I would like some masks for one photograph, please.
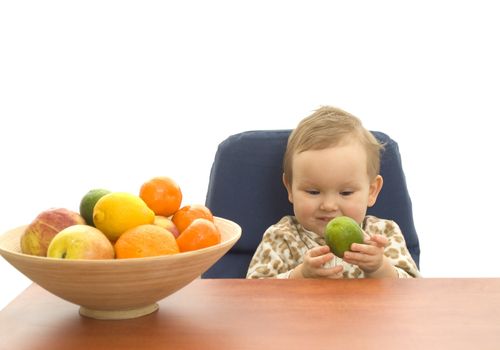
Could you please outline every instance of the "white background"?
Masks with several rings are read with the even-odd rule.
[[[82,195],[92,188],[99,187],[137,193],[142,182],[156,175],[170,175],[180,184],[184,194],[184,204],[204,202],[210,168],[218,143],[231,134],[245,130],[291,128],[321,105],[336,105],[360,117],[369,129],[384,131],[398,141],[414,207],[415,224],[421,241],[421,270],[425,277],[449,277],[500,276],[498,253],[498,161],[499,139],[495,120],[499,117],[500,54],[498,50],[499,16],[493,1],[274,1],[123,1],[2,1],[0,7],[0,232],[29,222],[41,211],[55,206],[77,210]],[[1,258],[0,309],[30,283],[27,279]]]

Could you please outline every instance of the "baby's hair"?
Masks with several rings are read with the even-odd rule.
[[[292,161],[294,155],[309,150],[319,150],[331,147],[337,146],[343,142],[354,140],[360,142],[367,152],[367,158],[368,162],[367,166],[369,178],[373,179],[380,173],[380,153],[383,147],[373,135],[373,134],[364,127],[359,119],[353,115],[339,108],[328,106],[322,106],[309,116],[303,119],[292,132],[289,137],[287,146],[283,161],[283,167],[285,179],[290,185],[292,182]]]

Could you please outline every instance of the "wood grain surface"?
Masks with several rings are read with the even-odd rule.
[[[158,311],[146,316],[131,320],[106,321],[91,319],[79,315],[77,306],[52,295],[35,284],[31,286],[0,312],[0,349],[202,349],[452,349],[500,349],[500,278],[473,279],[345,280],[209,280],[198,279],[183,289],[162,300]]]

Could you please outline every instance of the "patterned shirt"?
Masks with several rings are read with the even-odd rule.
[[[268,228],[264,234],[263,238],[252,259],[247,274],[247,278],[288,278],[293,269],[303,262],[303,258],[309,249],[326,244],[324,237],[303,228],[294,216],[285,216],[277,223]],[[413,277],[420,277],[420,273],[406,246],[405,240],[399,227],[394,221],[377,218],[373,216],[366,216],[362,226],[364,232],[369,236],[375,234],[381,234],[387,237],[389,243],[385,249],[384,254],[397,271],[400,278]],[[328,267],[343,265],[343,278],[365,278],[364,272],[356,265],[347,263],[335,255],[333,260],[329,262]]]

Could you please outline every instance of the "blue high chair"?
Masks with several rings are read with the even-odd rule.
[[[277,222],[284,216],[293,214],[292,206],[288,200],[287,193],[282,181],[282,161],[290,130],[260,130],[256,131],[247,131],[230,136],[219,145],[211,170],[205,206],[210,208],[214,215],[232,220],[242,226],[242,234],[240,239],[225,256],[203,274],[202,278],[245,278],[249,263],[266,229]],[[381,132],[372,131],[375,137],[386,145],[381,157],[381,174],[384,179],[384,184],[375,205],[368,209],[368,214],[382,218],[394,220],[401,228],[411,254],[418,267],[420,251],[419,242],[414,225],[411,200],[408,191],[401,161],[398,144],[387,135]]]

